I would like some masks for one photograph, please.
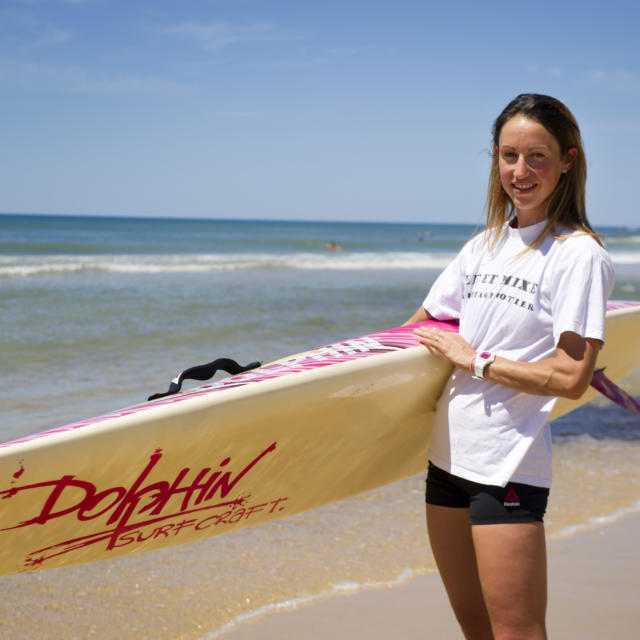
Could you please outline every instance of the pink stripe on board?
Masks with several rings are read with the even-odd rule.
[[[620,309],[640,306],[640,301],[609,301],[606,306],[607,310],[615,310]]]

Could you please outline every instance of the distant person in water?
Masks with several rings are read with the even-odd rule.
[[[513,100],[494,122],[485,230],[469,241],[433,285],[422,305],[407,323],[433,319],[459,319],[459,335],[424,326],[414,330],[420,342],[454,364],[454,370],[438,402],[430,447],[426,494],[427,527],[433,553],[457,619],[467,640],[546,640],[547,587],[545,539],[543,520],[551,483],[551,436],[548,418],[556,397],[578,398],[587,390],[604,337],[605,309],[614,281],[612,262],[587,219],[585,207],[586,163],[577,122],[565,105],[550,96],[524,93]]]
[[[342,247],[334,242],[330,240],[325,246],[326,249],[330,251],[341,251]]]

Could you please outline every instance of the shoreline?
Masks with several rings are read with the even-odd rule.
[[[596,640],[606,636],[609,640],[627,640],[635,635],[640,624],[640,548],[637,542],[640,537],[640,512],[622,516],[614,522],[596,525],[587,530],[579,530],[573,535],[548,539],[549,602],[547,619],[549,638]],[[434,573],[420,576],[394,587],[361,590],[354,593],[320,599],[298,607],[256,617],[225,632],[221,630],[206,636],[202,640],[318,640],[328,638],[335,640],[351,640],[363,637],[373,640],[401,637],[407,640],[457,640],[462,638],[438,575]]]

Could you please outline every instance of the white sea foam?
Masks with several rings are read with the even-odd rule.
[[[629,506],[623,507],[610,514],[599,515],[591,518],[586,522],[567,526],[549,537],[554,539],[566,538],[585,531],[591,530],[597,527],[611,525],[626,516],[640,512],[640,501]]]
[[[390,588],[402,585],[420,574],[410,569],[405,569],[394,579],[389,581],[360,583],[356,582],[345,582],[334,585],[330,590],[322,593],[293,598],[280,602],[262,606],[251,611],[241,614],[215,631],[202,637],[201,640],[214,640],[235,629],[239,626],[250,621],[267,614],[293,610],[301,606],[307,605],[317,601],[337,596],[351,594],[364,590]]]
[[[273,254],[261,253],[234,254],[162,255],[69,256],[65,255],[29,256],[7,256],[0,258],[0,278],[23,277],[47,274],[64,274],[92,271],[114,273],[152,274],[157,273],[195,273],[258,269],[347,270],[442,269],[453,259],[453,254],[443,253],[436,254],[412,252],[373,253],[346,253],[328,255],[312,253]]]
[[[152,255],[136,254],[124,255],[76,255],[0,256],[0,278],[25,277],[50,274],[61,275],[82,272],[98,272],[128,274],[199,273],[250,270],[255,269],[330,270],[441,270],[449,264],[455,254],[451,252],[408,252],[357,252],[323,253],[302,252],[292,253],[231,253]],[[640,266],[640,251],[612,251],[610,255],[617,266]]]
[[[610,251],[609,254],[611,258],[615,265],[640,265],[640,252],[636,251]]]
[[[612,235],[606,237],[606,243],[608,246],[620,244],[626,245],[627,244],[640,244],[640,234],[636,235]]]

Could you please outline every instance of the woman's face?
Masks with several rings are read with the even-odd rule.
[[[548,201],[562,175],[564,169],[568,170],[573,163],[578,151],[573,147],[563,157],[559,144],[553,135],[540,123],[517,114],[504,124],[500,133],[498,146],[499,170],[503,188],[512,201],[516,210],[520,227],[528,226],[543,221],[547,216]]]

